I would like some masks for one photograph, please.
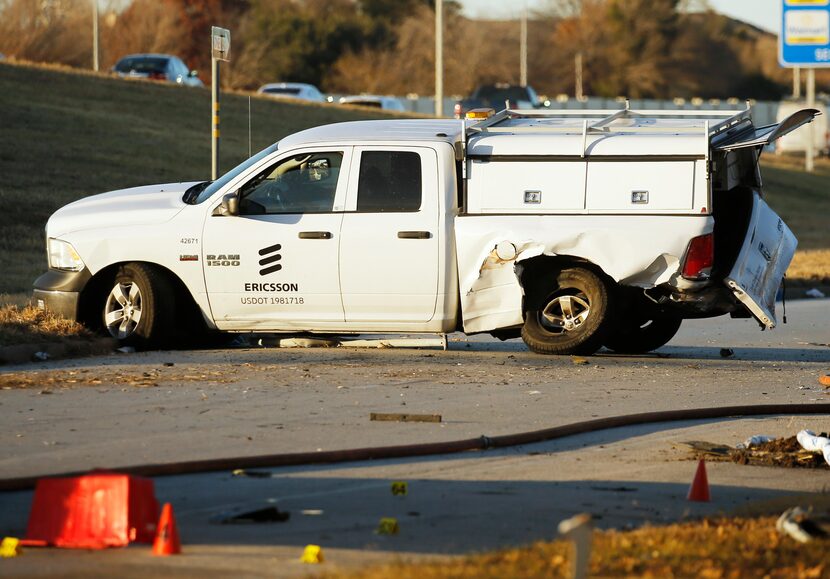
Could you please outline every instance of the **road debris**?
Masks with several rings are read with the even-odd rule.
[[[830,387],[830,374],[826,374],[819,377],[819,383],[824,386],[826,387]]]
[[[743,443],[736,444],[736,449],[749,449],[758,446],[762,444],[771,442],[776,439],[776,437],[767,435],[756,435],[748,437]]]
[[[136,351],[134,347],[128,346],[124,346],[116,349],[117,352],[127,354],[135,353]]]
[[[734,350],[731,348],[721,348],[720,351],[720,356],[724,358],[731,357],[734,355]]]
[[[785,534],[802,543],[807,543],[815,539],[823,539],[828,537],[828,531],[830,531],[830,519],[827,515],[823,516],[812,516],[812,509],[804,509],[800,507],[794,507],[787,510],[780,516],[776,522],[776,528],[780,533]]]
[[[33,354],[33,359],[37,361],[45,361],[49,359],[50,357],[48,353],[42,351],[38,351]]]
[[[772,466],[790,468],[825,468],[825,462],[821,455],[803,448],[795,436],[783,438],[777,438],[771,441],[762,443],[747,449],[732,449],[729,454],[731,460],[737,464],[763,466]]]
[[[687,441],[679,443],[690,448],[698,457],[703,456],[728,458],[735,449],[727,445],[702,441]]]
[[[226,512],[218,514],[211,518],[210,522],[216,524],[253,524],[283,522],[290,520],[290,512],[285,511],[281,511],[275,506],[268,507],[245,511]]]
[[[590,363],[588,359],[583,357],[575,356],[571,356],[571,360],[574,365],[589,365]]]
[[[237,477],[262,478],[272,478],[274,477],[273,473],[265,471],[255,471],[243,469],[236,469],[232,472],[232,476]]]
[[[405,422],[413,422],[438,423],[442,422],[442,416],[435,414],[417,414],[395,413],[370,413],[370,421],[382,421]]]
[[[826,297],[824,293],[820,290],[816,288],[812,288],[806,291],[805,292],[805,296],[812,298],[819,299]]]

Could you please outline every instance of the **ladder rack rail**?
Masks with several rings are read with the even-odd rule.
[[[527,132],[546,133],[572,133],[579,132],[584,134],[631,133],[675,133],[681,130],[703,131],[710,137],[744,124],[752,124],[750,109],[738,110],[638,110],[625,108],[617,110],[579,109],[541,111],[537,110],[505,109],[487,119],[467,126],[468,133],[523,133]],[[584,122],[583,127],[575,126],[498,126],[503,122],[515,119],[555,119],[597,119],[591,124]],[[643,126],[629,127],[612,125],[615,121],[623,119],[701,119],[707,121],[703,127],[697,124],[666,126]]]

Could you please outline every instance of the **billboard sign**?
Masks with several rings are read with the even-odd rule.
[[[784,67],[830,67],[830,0],[782,0],[782,12],[781,27],[779,35],[779,63]]]

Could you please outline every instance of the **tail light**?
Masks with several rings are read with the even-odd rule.
[[[711,276],[714,259],[714,234],[710,233],[705,235],[696,237],[692,239],[687,250],[682,269],[682,276],[687,279],[694,280],[706,280]]]
[[[461,103],[456,103],[454,106],[454,116],[457,120],[462,118],[462,107]]]

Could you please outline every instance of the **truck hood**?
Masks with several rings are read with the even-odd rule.
[[[170,220],[187,205],[182,201],[183,192],[198,182],[186,182],[136,187],[113,191],[84,198],[64,206],[51,216],[47,224],[47,236],[58,237],[77,231],[107,227],[163,223]]]

